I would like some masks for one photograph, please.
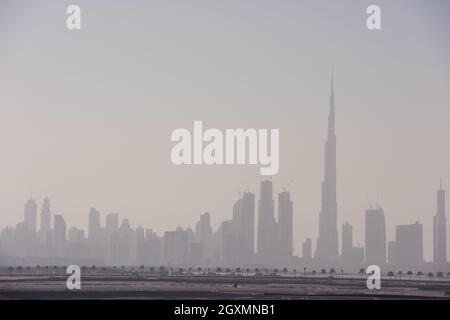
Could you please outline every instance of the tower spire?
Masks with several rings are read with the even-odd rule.
[[[328,121],[328,136],[330,137],[334,135],[335,133],[335,113],[334,94],[334,72],[333,70],[331,75],[330,92],[330,109]]]

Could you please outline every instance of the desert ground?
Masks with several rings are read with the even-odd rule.
[[[381,279],[381,290],[367,290],[366,278],[355,276],[330,277],[314,276],[265,276],[261,277],[236,275],[209,275],[205,274],[187,275],[149,275],[144,273],[128,274],[89,274],[81,277],[81,290],[69,290],[66,285],[68,275],[60,274],[24,274],[0,274],[0,299],[4,300],[29,299],[48,300],[59,299],[242,299],[275,300],[312,299],[316,300],[327,299],[443,299],[450,300],[450,283],[449,279],[385,278]]]

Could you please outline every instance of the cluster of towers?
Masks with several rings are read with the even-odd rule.
[[[410,267],[419,267],[424,263],[423,252],[423,226],[419,223],[396,226],[395,240],[387,242],[385,215],[381,207],[367,209],[365,213],[365,247],[353,247],[353,227],[347,223],[342,226],[342,244],[340,254],[338,246],[337,214],[335,106],[333,75],[331,79],[330,108],[328,119],[328,133],[325,145],[325,167],[321,198],[321,210],[319,216],[319,231],[314,255],[310,238],[303,242],[303,258],[293,256],[293,202],[289,192],[283,191],[278,194],[276,215],[273,185],[270,179],[261,181],[259,198],[256,204],[255,194],[247,191],[242,194],[234,205],[231,219],[222,222],[216,231],[212,229],[209,212],[202,214],[194,229],[180,227],[172,231],[166,231],[161,237],[151,230],[140,227],[132,228],[128,220],[119,221],[118,213],[107,214],[103,227],[99,211],[92,207],[89,212],[88,235],[83,230],[72,227],[67,231],[63,215],[53,215],[53,227],[49,198],[45,198],[42,205],[39,230],[37,226],[37,204],[32,198],[25,203],[24,220],[13,228],[5,228],[0,235],[0,255],[56,257],[70,258],[74,261],[95,261],[111,265],[155,264],[184,265],[202,264],[251,265],[277,266],[281,264],[295,266],[300,262],[304,265],[314,265],[326,267],[341,265],[360,267],[374,264],[382,266],[387,265]],[[448,269],[445,205],[445,192],[441,185],[437,193],[437,210],[433,220],[433,264],[443,271]]]

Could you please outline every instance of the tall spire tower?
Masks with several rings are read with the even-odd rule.
[[[447,245],[446,247],[447,240],[446,227],[445,204],[445,191],[442,186],[442,181],[441,179],[439,189],[437,192],[437,207],[436,214],[433,219],[433,261],[437,267],[446,267],[447,261]]]
[[[330,260],[338,257],[337,213],[336,179],[336,146],[335,123],[334,83],[334,76],[332,72],[331,80],[330,97],[330,109],[328,119],[328,131],[327,140],[325,143],[325,172],[324,179],[322,183],[322,195],[321,210],[319,218],[319,237],[317,241],[317,246],[316,257],[320,259],[325,259]]]

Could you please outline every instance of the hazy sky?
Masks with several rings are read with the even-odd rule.
[[[46,193],[50,197],[53,212],[63,214],[69,226],[86,227],[89,207],[94,206],[104,215],[117,211],[135,226],[140,224],[160,232],[182,226],[194,225],[201,213],[210,211],[214,226],[231,217],[232,207],[240,191],[248,188],[256,193],[259,186],[259,166],[177,167],[170,162],[170,134],[175,128],[184,127],[192,130],[193,120],[202,120],[205,127],[226,128],[280,128],[280,172],[272,179],[277,193],[285,186],[291,191],[294,202],[294,234],[296,253],[300,254],[300,243],[307,237],[317,238],[324,150],[329,102],[330,73],[334,67],[338,148],[338,227],[347,220],[355,226],[355,244],[364,244],[364,209],[378,200],[385,210],[389,240],[393,239],[396,224],[414,223],[418,218],[424,225],[425,257],[431,258],[432,217],[436,209],[436,190],[442,177],[450,195],[450,2],[445,0],[365,1],[268,1],[264,0],[232,1],[35,1],[1,0],[0,6],[0,226],[13,225],[23,218],[23,204],[32,194],[40,206]],[[65,9],[70,4],[79,4],[82,11],[82,31],[67,31]],[[376,3],[382,8],[382,31],[369,31],[366,27],[366,7]]]

